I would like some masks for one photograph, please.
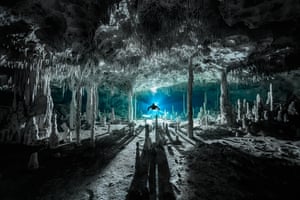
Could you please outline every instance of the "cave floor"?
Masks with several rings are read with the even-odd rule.
[[[185,136],[186,131],[183,127],[178,134],[179,143],[176,139],[176,130],[169,126],[169,134],[165,134],[163,147],[167,160],[167,164],[169,168],[171,189],[176,199],[182,200],[193,199],[298,199],[300,192],[298,185],[300,181],[300,145],[298,141],[279,140],[275,138],[262,136],[256,137],[222,127],[211,126],[206,128],[194,128],[195,138],[191,140]],[[125,199],[129,189],[135,176],[136,148],[136,142],[140,143],[140,153],[144,147],[145,131],[141,121],[136,127],[134,135],[128,134],[123,126],[119,126],[113,134],[109,134],[98,137],[95,149],[83,142],[81,146],[67,145],[55,150],[43,149],[39,150],[40,169],[36,170],[27,170],[27,163],[30,154],[33,150],[23,146],[13,145],[0,145],[0,156],[1,161],[0,174],[0,199],[81,199],[115,199],[120,200]],[[155,141],[154,131],[150,131],[150,140]]]

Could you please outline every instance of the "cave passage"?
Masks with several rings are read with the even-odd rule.
[[[0,200],[142,200],[168,200],[219,199],[226,200],[257,199],[274,200],[299,198],[300,162],[300,1],[284,0],[239,1],[233,0],[84,0],[0,0]]]

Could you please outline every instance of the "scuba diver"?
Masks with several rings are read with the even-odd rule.
[[[147,110],[149,111],[149,109],[154,110],[160,110],[160,108],[154,103],[150,106],[149,106]]]

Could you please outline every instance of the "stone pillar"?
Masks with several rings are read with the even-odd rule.
[[[95,126],[96,110],[96,90],[97,90],[95,86],[93,86],[91,92],[91,145],[94,146],[95,146]]]
[[[183,92],[183,113],[185,117],[186,110],[185,109],[186,105],[185,100],[185,94]]]
[[[192,59],[190,59],[190,61],[188,71],[188,87],[187,92],[188,96],[187,96],[188,120],[188,137],[193,138],[193,113],[192,100],[193,92],[192,94],[193,86],[193,79],[194,81],[193,72]]]
[[[72,93],[72,98],[70,104],[69,122],[69,126],[71,130],[71,131],[75,129],[75,121],[76,105],[76,93],[73,88]]]
[[[80,85],[79,84],[76,88],[76,125],[75,123],[76,131],[75,129],[76,133],[76,143],[79,145],[81,142],[80,134],[81,124],[81,113],[82,97],[82,89]]]
[[[47,138],[48,137],[49,137],[52,131],[52,126],[51,122],[52,118],[53,108],[54,106],[51,94],[50,82],[51,81],[46,78],[44,88],[44,94],[46,95],[47,99],[47,105],[46,112],[45,116],[44,121],[46,125]]]
[[[115,121],[115,112],[113,107],[111,110],[111,121]]]
[[[221,119],[221,123],[226,123],[231,126],[233,123],[233,118],[231,105],[229,99],[228,90],[227,73],[224,71],[222,71],[221,74],[220,96],[220,105]]]
[[[86,119],[88,124],[91,125],[92,115],[92,100],[93,96],[92,98],[93,87],[87,86],[89,87],[86,87],[87,96],[86,109]]]
[[[255,115],[255,120],[256,122],[260,120],[260,114],[259,111],[260,113],[261,99],[259,93],[258,95],[257,93],[256,100]]]
[[[133,119],[133,93],[132,89],[131,89],[128,94],[128,119],[130,123]]]
[[[273,111],[273,94],[272,83],[270,83],[270,92],[269,90],[270,94],[270,111]]]
[[[134,120],[137,120],[137,99],[135,94],[134,103]]]

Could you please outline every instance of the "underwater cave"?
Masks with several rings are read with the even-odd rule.
[[[0,8],[0,200],[113,200],[208,200],[299,199],[300,162],[300,2],[296,0],[264,0],[252,2],[245,0],[10,0],[1,0]]]

